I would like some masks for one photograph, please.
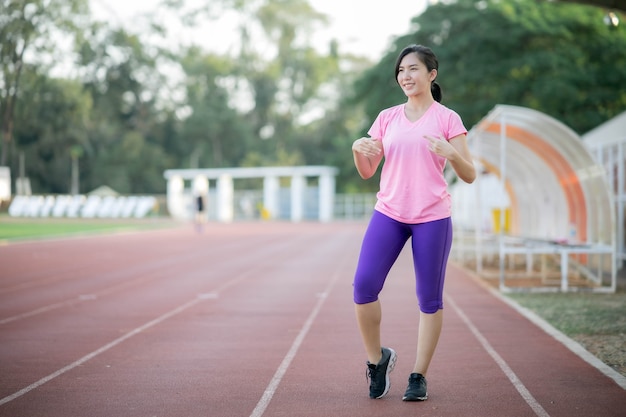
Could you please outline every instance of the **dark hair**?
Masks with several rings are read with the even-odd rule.
[[[413,44],[406,47],[401,51],[396,61],[395,68],[395,75],[396,83],[399,72],[400,63],[405,56],[411,53],[415,53],[421,62],[423,62],[426,66],[429,72],[433,70],[433,69],[438,70],[438,61],[436,56],[430,48],[422,45]],[[431,83],[431,92],[433,97],[437,102],[441,102],[442,96],[441,88],[437,82],[433,80]]]

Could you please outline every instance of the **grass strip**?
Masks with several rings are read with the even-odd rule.
[[[169,219],[158,218],[138,219],[94,219],[72,218],[13,218],[3,214],[0,218],[0,240],[7,241],[70,236],[80,234],[107,233],[113,233],[127,231],[149,230],[159,228],[175,226],[175,222]]]
[[[626,377],[626,292],[619,292],[614,294],[582,293],[522,293],[505,295],[521,305],[533,311],[557,329],[579,343],[606,364],[612,367]]]

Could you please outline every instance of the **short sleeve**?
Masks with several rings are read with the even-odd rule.
[[[447,129],[446,136],[448,140],[455,137],[463,134],[467,134],[467,130],[464,125],[462,121],[460,116],[453,110],[449,110],[448,123]]]
[[[372,125],[368,131],[368,135],[373,138],[382,139],[384,135],[385,131],[383,124],[383,112],[380,112],[376,118]]]

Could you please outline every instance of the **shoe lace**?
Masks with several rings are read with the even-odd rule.
[[[418,387],[422,385],[422,380],[423,382],[424,378],[422,375],[410,375],[409,380],[409,385],[413,387]]]
[[[369,365],[366,369],[366,375],[365,373],[366,379],[366,381],[376,381],[376,376],[378,371],[377,367],[369,367]]]

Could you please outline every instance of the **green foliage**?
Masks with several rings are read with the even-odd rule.
[[[363,182],[357,174],[352,161],[351,142],[365,134],[380,110],[406,100],[392,75],[395,58],[400,49],[411,42],[431,45],[440,59],[439,82],[443,89],[444,103],[460,113],[469,129],[498,103],[527,106],[549,114],[583,133],[626,109],[626,53],[626,32],[623,25],[612,29],[603,24],[603,11],[588,6],[529,0],[462,0],[438,3],[413,19],[415,30],[399,38],[374,67],[365,58],[342,52],[334,41],[322,53],[311,45],[316,29],[328,19],[313,9],[307,0],[206,0],[204,4],[179,0],[160,1],[185,25],[208,24],[228,11],[238,17],[238,28],[229,36],[238,37],[237,47],[221,55],[205,51],[199,38],[196,43],[175,48],[165,41],[174,37],[163,23],[152,18],[149,33],[137,33],[86,18],[88,0],[47,1],[0,0],[4,12],[0,16],[0,127],[2,160],[18,173],[18,154],[25,155],[27,174],[36,193],[69,193],[71,161],[78,161],[81,193],[105,184],[123,193],[165,193],[164,170],[169,168],[312,164],[339,167],[338,189],[343,192],[376,191],[378,177]],[[61,48],[58,39],[62,39],[74,49]]]
[[[49,62],[55,62],[60,58],[57,54],[55,40],[75,34],[80,29],[77,23],[87,11],[87,0],[47,1],[43,0],[0,0],[1,11],[0,20],[0,165],[6,165],[10,149],[13,144],[16,105],[19,97],[20,83],[26,64],[27,57],[33,57],[33,64],[42,69],[47,68]]]
[[[555,117],[582,134],[626,109],[626,72],[620,69],[626,68],[626,32],[623,27],[613,28],[603,24],[604,11],[595,7],[528,0],[460,0],[454,3],[442,3],[430,7],[421,15],[413,19],[417,31],[397,39],[393,50],[357,84],[362,96],[367,95],[368,115],[375,115],[375,103],[390,104],[388,100],[380,100],[390,89],[387,73],[393,78],[393,59],[401,48],[411,43],[430,45],[438,56],[440,64],[438,81],[442,86],[444,103],[459,112],[469,128],[497,104],[511,104],[532,108]],[[376,91],[366,92],[369,85],[379,85]]]
[[[69,192],[71,152],[81,152],[88,147],[86,143],[89,119],[92,108],[91,98],[84,90],[80,83],[68,80],[48,78],[35,73],[28,67],[24,74],[22,85],[22,94],[29,97],[28,101],[18,101],[16,111],[16,123],[15,136],[18,147],[24,151],[32,187],[38,189],[44,186],[49,188],[51,192]]]

